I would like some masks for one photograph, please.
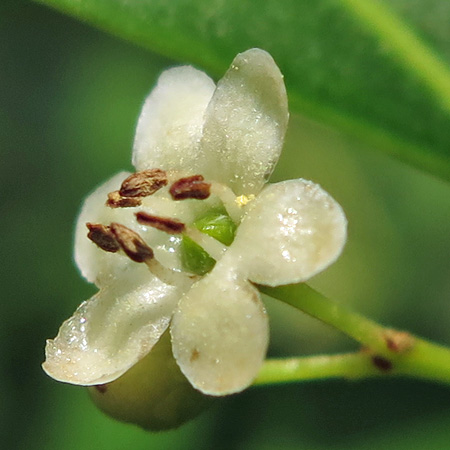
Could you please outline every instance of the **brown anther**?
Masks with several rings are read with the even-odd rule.
[[[86,223],[86,225],[89,230],[87,237],[99,247],[103,250],[112,253],[116,252],[121,248],[109,226],[105,226],[100,224]]]
[[[168,183],[166,172],[160,169],[150,169],[134,173],[124,180],[118,193],[123,197],[145,197],[151,195],[163,187]]]
[[[392,370],[393,366],[393,365],[391,361],[383,357],[378,355],[374,355],[373,357],[372,355],[372,361],[376,368],[377,367],[380,371],[384,372],[388,372]]]
[[[140,224],[152,227],[170,234],[177,234],[181,233],[185,231],[185,224],[178,220],[174,219],[156,216],[143,212],[138,212],[134,215],[136,215],[137,220]]]
[[[136,262],[140,263],[152,259],[154,255],[153,251],[136,232],[118,223],[111,223],[110,228],[120,246],[129,258]]]
[[[118,191],[115,191],[108,194],[108,198],[106,202],[106,205],[112,208],[135,207],[141,205],[142,201],[139,197],[122,197]]]
[[[179,179],[179,180],[173,183],[169,191],[171,195],[174,200],[193,199],[198,199],[202,200],[208,198],[210,195],[210,190],[211,184],[204,182],[204,177],[201,175],[195,175],[193,176]]]

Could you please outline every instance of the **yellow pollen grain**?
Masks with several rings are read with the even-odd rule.
[[[236,204],[240,207],[242,207],[246,205],[251,201],[255,199],[255,195],[253,194],[248,195],[250,196],[243,195],[236,197],[235,200]]]

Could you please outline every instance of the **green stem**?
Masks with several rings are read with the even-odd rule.
[[[276,360],[267,360],[255,384],[262,384],[336,377],[356,378],[385,375],[403,375],[437,381],[450,384],[450,349],[401,331],[386,328],[348,309],[344,306],[325,297],[305,284],[297,284],[277,287],[257,286],[261,292],[284,302],[334,327],[361,343],[365,351],[352,354]]]
[[[383,355],[387,353],[386,342],[383,336],[384,328],[376,323],[346,308],[337,302],[332,301],[305,284],[296,284],[277,287],[275,288],[263,286],[258,286],[261,292],[284,302],[336,328],[354,339],[364,345]]]
[[[358,353],[352,353],[336,355],[325,355],[306,357],[282,359],[271,359],[267,360],[255,381],[254,385],[278,384],[291,382],[335,378],[351,378],[349,379],[363,378],[380,375],[380,371],[373,365],[370,355],[360,352]]]

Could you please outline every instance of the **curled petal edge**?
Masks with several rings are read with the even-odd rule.
[[[93,385],[106,383],[116,379],[149,353],[169,325],[172,312],[181,294],[177,288],[165,284],[154,278],[148,281],[149,273],[140,266],[129,273],[125,272],[122,278],[81,304],[72,317],[63,323],[55,339],[46,341],[46,360],[43,365],[45,372],[58,381],[81,385]]]

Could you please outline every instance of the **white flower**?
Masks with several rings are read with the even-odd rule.
[[[340,206],[316,184],[300,179],[264,186],[280,154],[288,120],[287,99],[282,75],[270,55],[261,50],[252,49],[237,56],[217,88],[209,77],[192,67],[179,67],[164,72],[145,103],[138,123],[133,153],[136,174],[119,173],[87,197],[78,220],[75,244],[75,259],[83,275],[100,288],[97,295],[82,304],[71,318],[64,322],[57,337],[47,342],[45,371],[57,380],[80,385],[97,385],[115,380],[146,355],[170,325],[173,353],[181,370],[195,388],[209,395],[223,395],[241,391],[252,383],[264,360],[268,342],[268,319],[258,291],[252,283],[274,286],[305,281],[329,265],[339,256],[346,239],[346,219]],[[238,228],[233,243],[228,247],[192,226],[194,221],[209,211],[224,207]],[[201,277],[188,274],[180,261],[182,236],[186,234],[218,261],[212,271]],[[86,222],[90,231],[88,240]]]

